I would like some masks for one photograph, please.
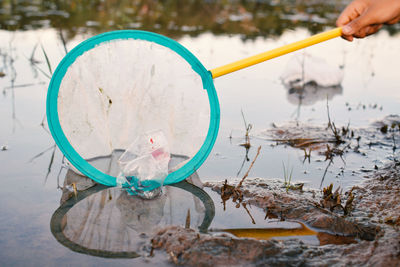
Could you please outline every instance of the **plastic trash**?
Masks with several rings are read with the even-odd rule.
[[[164,181],[168,174],[168,166],[170,159],[170,154],[167,140],[163,132],[159,130],[139,135],[136,139],[121,156],[118,161],[121,171],[117,178],[117,186],[126,187],[129,193],[148,199],[154,198],[161,194]]]

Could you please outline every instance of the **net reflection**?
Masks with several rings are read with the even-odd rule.
[[[124,189],[96,184],[86,177],[77,174],[70,170],[66,173],[60,207],[54,212],[50,224],[53,235],[60,243],[76,252],[97,256],[111,258],[133,258],[138,257],[148,250],[149,239],[156,230],[168,225],[179,225],[183,226],[188,224],[187,216],[190,216],[189,223],[191,228],[196,228],[205,233],[214,217],[215,213],[214,203],[208,194],[196,185],[201,185],[200,179],[196,173],[186,180],[174,185],[164,187],[164,193],[156,199],[150,200],[145,200],[138,197],[129,195]]]

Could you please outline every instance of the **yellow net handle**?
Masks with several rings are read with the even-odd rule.
[[[288,44],[278,48],[265,52],[244,59],[219,67],[215,68],[209,71],[212,73],[212,77],[215,78],[247,67],[266,61],[273,58],[281,56],[318,43],[329,40],[333,38],[341,36],[342,31],[340,27],[325,32],[314,35],[303,40]]]

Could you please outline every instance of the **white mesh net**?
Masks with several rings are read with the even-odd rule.
[[[169,167],[170,172],[175,170],[196,154],[202,145],[207,134],[210,117],[210,111],[207,93],[203,88],[201,77],[193,70],[188,62],[171,49],[149,41],[129,39],[125,40],[120,39],[103,43],[88,51],[76,59],[67,71],[61,83],[58,98],[58,115],[63,132],[76,151],[85,159],[89,161],[96,159],[95,167],[108,174],[116,176],[119,170],[114,163],[118,157],[112,154],[121,154],[140,135],[155,131],[161,131],[166,138],[171,156]]]

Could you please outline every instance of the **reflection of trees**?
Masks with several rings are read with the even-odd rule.
[[[65,29],[68,33],[68,39],[78,33],[89,29],[95,33],[110,30],[133,28],[154,31],[172,37],[178,37],[184,34],[195,35],[207,31],[217,34],[225,33],[242,34],[244,39],[250,39],[258,36],[279,35],[286,29],[292,29],[299,26],[305,26],[312,32],[321,31],[325,25],[333,26],[338,14],[343,7],[343,3],[336,1],[285,0],[281,1],[211,1],[189,0],[173,1],[135,0],[93,0],[89,1],[73,0],[39,0],[33,1],[9,0],[0,2],[0,28],[12,30],[20,29],[24,30],[52,26],[50,27]]]

